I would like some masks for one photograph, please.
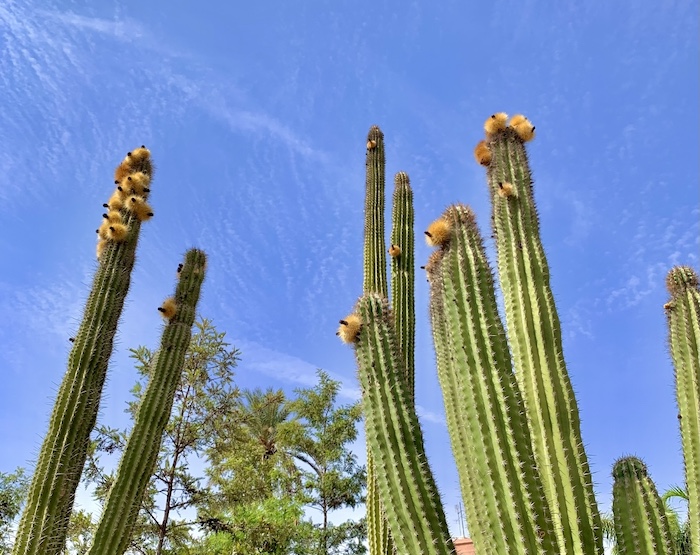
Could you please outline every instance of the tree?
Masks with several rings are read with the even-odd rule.
[[[66,543],[63,553],[66,555],[85,555],[92,544],[96,524],[93,520],[91,513],[82,509],[73,512],[69,524]]]
[[[278,555],[291,553],[308,528],[303,525],[303,497],[300,474],[289,451],[289,440],[298,423],[293,419],[284,394],[281,390],[244,390],[233,412],[218,422],[215,441],[208,451],[210,465],[207,470],[212,491],[205,505],[200,511],[200,519],[208,524],[210,533],[202,543],[201,553],[234,553]]]
[[[185,518],[184,512],[200,503],[207,494],[200,478],[190,471],[191,460],[202,456],[213,443],[213,432],[234,409],[239,393],[233,384],[233,371],[239,359],[239,351],[225,342],[225,333],[218,332],[210,320],[202,318],[195,322],[195,328],[185,360],[182,379],[175,396],[172,413],[163,437],[156,470],[144,499],[129,551],[142,554],[156,554],[175,553],[191,543],[190,529],[200,521]],[[98,425],[93,436],[93,441],[84,476],[86,483],[95,485],[95,498],[104,502],[114,476],[102,466],[102,456],[123,452],[128,435],[126,431]],[[131,356],[136,362],[139,379],[132,390],[135,399],[128,404],[127,412],[134,416],[153,360],[157,353],[142,346],[131,350]]]
[[[11,538],[12,536],[12,524],[20,512],[29,487],[29,480],[25,473],[24,469],[19,467],[12,473],[0,472],[0,552],[4,553],[9,552],[12,546]]]
[[[328,517],[332,511],[345,507],[353,507],[363,501],[364,470],[358,466],[347,445],[357,437],[356,426],[360,418],[359,404],[335,408],[340,385],[319,370],[319,383],[315,388],[296,390],[298,397],[289,401],[282,390],[260,389],[243,391],[232,412],[216,420],[215,439],[207,451],[210,493],[200,507],[199,520],[205,524],[208,531],[194,552],[209,555],[249,554],[254,555],[332,555],[364,553],[364,523],[349,521],[333,527]],[[321,510],[322,523],[317,525],[303,517],[307,506]]]
[[[357,439],[357,426],[362,416],[360,403],[336,407],[336,402],[340,387],[340,383],[331,379],[326,372],[318,370],[319,383],[313,388],[296,390],[297,398],[288,405],[299,420],[300,425],[295,427],[291,450],[294,457],[303,464],[302,477],[304,489],[308,499],[307,505],[321,511],[321,524],[315,527],[315,544],[307,547],[307,554],[327,555],[344,553],[357,554],[366,553],[363,541],[365,536],[364,521],[357,522],[347,521],[337,526],[330,523],[329,516],[332,511],[348,507],[355,507],[364,501],[363,492],[366,478],[364,468],[357,465],[356,458],[348,446]]]

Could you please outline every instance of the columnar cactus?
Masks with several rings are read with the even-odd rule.
[[[431,286],[430,309],[439,377],[470,530],[478,550],[484,554],[603,555],[602,527],[580,431],[578,410],[563,358],[561,330],[549,282],[549,271],[539,235],[539,226],[524,143],[533,139],[535,128],[526,117],[498,113],[485,123],[486,138],[473,151],[477,162],[486,167],[492,206],[492,221],[512,359],[496,303],[492,276],[471,210],[461,205],[452,206],[424,232],[429,244],[438,248],[425,266]],[[386,553],[380,528],[372,525],[380,507],[375,495],[377,487],[399,553],[435,553],[452,549],[425,456],[413,400],[413,349],[412,230],[412,204],[405,174],[397,174],[391,243],[393,312],[388,309],[384,264],[383,134],[374,126],[367,141],[367,193],[365,207],[364,292],[355,312],[341,321],[339,336],[356,347],[369,450],[368,516],[371,554]],[[672,300],[665,305],[669,319],[671,349],[676,367],[679,407],[690,499],[689,518],[700,539],[700,387],[700,297],[697,274],[686,268],[675,268],[668,277]],[[652,495],[648,508],[637,502],[634,518],[624,512],[632,505],[619,505],[616,518],[624,524],[644,513],[644,527],[632,530],[630,538],[645,536],[634,553],[668,553],[664,517]],[[615,466],[616,486],[634,487],[647,496],[653,486],[635,461],[625,458]],[[618,534],[629,534],[629,526]]]
[[[385,168],[384,135],[377,125],[369,129],[366,147],[366,175],[363,284],[363,292],[374,292],[384,297],[388,296],[384,231],[385,185]],[[370,555],[388,555],[392,550],[387,528],[379,498],[371,449],[368,443],[367,450],[367,488],[366,499],[368,536]]]
[[[391,257],[391,301],[399,347],[404,363],[406,387],[412,400],[414,399],[415,364],[415,297],[414,292],[415,286],[414,223],[413,193],[410,187],[409,176],[403,172],[395,174],[392,208],[391,246],[388,251]]]
[[[613,511],[616,541],[619,555],[673,555],[673,549],[664,506],[654,484],[648,475],[647,469],[641,460],[635,457],[623,457],[616,462],[612,471],[614,480],[613,489]]]
[[[160,345],[150,371],[148,384],[140,402],[133,429],[120,462],[115,481],[112,485],[88,555],[122,555],[128,547],[133,528],[141,506],[141,502],[156,465],[163,433],[169,420],[176,390],[181,378],[187,349],[189,345],[202,283],[205,277],[206,259],[204,252],[193,248],[187,254],[179,272],[179,278],[174,297],[169,298],[160,309],[168,322],[163,331]]]
[[[684,459],[686,483],[688,492],[688,518],[693,553],[700,553],[700,292],[698,275],[693,269],[683,266],[673,268],[669,273],[666,282],[671,298],[665,306],[669,329],[669,344],[675,370],[676,393],[678,408],[678,415]]]
[[[505,114],[496,114],[486,121],[486,144],[491,156],[486,168],[492,205],[492,219],[497,251],[499,277],[503,293],[507,328],[519,385],[523,394],[537,464],[540,470],[558,538],[560,552],[569,555],[597,555],[603,553],[602,525],[594,494],[589,466],[583,446],[578,410],[564,361],[560,324],[550,285],[549,269],[540,238],[539,223],[534,201],[532,181],[524,143],[534,137],[534,126],[523,116],[514,116],[507,127]]]
[[[426,269],[430,285],[430,313],[437,358],[438,374],[443,395],[453,453],[456,459],[470,532],[476,551],[482,555],[518,554],[527,555],[556,553],[557,542],[539,472],[536,466],[527,421],[520,416],[524,411],[522,399],[513,370],[505,332],[498,311],[492,274],[472,211],[467,206],[458,205],[448,208],[441,220],[449,228],[449,237],[433,255]]]
[[[399,553],[430,555],[453,555],[454,550],[438,492],[426,458],[421,430],[405,381],[394,325],[394,320],[386,300],[376,294],[366,294],[359,300],[356,312],[363,326],[355,339],[367,438],[375,466],[375,475],[393,541]]]
[[[152,172],[150,153],[144,146],[129,153],[115,171],[116,190],[105,206],[107,210],[98,231],[98,266],[79,330],[74,338],[66,373],[58,392],[48,431],[38,457],[26,505],[21,518],[13,553],[17,555],[57,555],[63,551],[70,514],[88,450],[90,434],[95,424],[117,326],[129,287],[141,223],[153,215],[145,200]]]

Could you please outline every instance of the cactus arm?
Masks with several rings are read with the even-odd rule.
[[[80,478],[87,455],[90,434],[95,424],[118,323],[129,287],[140,229],[140,220],[123,208],[120,214],[128,231],[124,241],[119,242],[109,241],[101,257],[86,304],[82,321],[69,356],[67,369],[57,395],[47,434],[43,442],[34,471],[26,505],[21,518],[13,552],[17,555],[57,555],[63,552],[69,519]],[[149,157],[129,167],[124,165],[127,171],[153,171]]]
[[[449,208],[444,216],[451,229],[451,239],[429,268],[431,287],[431,318],[441,338],[437,350],[451,356],[438,355],[438,371],[448,418],[448,426],[459,471],[471,535],[477,552],[487,554],[551,554],[556,552],[557,543],[540,476],[536,468],[528,425],[520,416],[525,410],[512,368],[505,331],[498,314],[492,275],[473,214],[468,207],[458,205]]]
[[[538,218],[534,202],[531,177],[524,145],[514,128],[507,128],[487,139],[493,157],[487,171],[492,204],[492,218],[496,240],[499,274],[503,292],[507,325],[518,381],[523,395],[537,462],[540,469],[558,537],[560,552],[572,555],[603,554],[602,525],[594,496],[590,471],[581,436],[578,410],[564,361],[560,326],[549,281],[549,270],[540,238]]]
[[[205,254],[201,250],[193,249],[186,253],[175,294],[176,312],[163,331],[160,347],[150,373],[147,387],[142,397],[131,434],[121,460],[115,480],[111,488],[88,555],[122,555],[127,549],[143,496],[150,481],[157,461],[163,433],[169,419],[177,386],[180,381],[202,283],[204,279],[206,260]]]
[[[379,126],[371,126],[367,137],[366,164],[364,242],[363,254],[364,258],[363,271],[363,293],[375,292],[384,297],[388,297],[384,232],[385,228],[384,216],[385,206],[385,163],[384,136]],[[367,487],[366,500],[368,535],[370,555],[389,555],[392,550],[377,488],[376,475],[370,447],[367,445]]]
[[[625,457],[617,460],[613,467],[613,514],[617,547],[621,555],[672,555],[674,552],[664,506],[655,486],[648,474],[646,466],[637,457]]]
[[[363,323],[356,349],[368,441],[377,470],[376,477],[382,502],[393,539],[399,552],[426,555],[445,555],[454,553],[439,495],[425,455],[422,435],[417,417],[404,383],[393,320],[386,300],[374,294],[365,294],[359,301],[357,311]]]
[[[678,416],[681,434],[688,499],[688,520],[693,553],[700,553],[700,293],[698,276],[694,270],[688,267],[679,266],[672,269],[667,276],[667,286],[672,298],[665,306],[669,330],[669,344],[675,372],[676,395],[679,412]]]
[[[463,424],[469,423],[464,414],[459,389],[459,383],[456,378],[455,373],[451,371],[452,359],[447,333],[443,294],[442,273],[437,269],[443,251],[435,251],[426,267],[430,289],[430,303],[429,307],[438,374],[443,396],[446,419],[453,449],[453,454],[458,469],[462,496],[468,518],[469,534],[474,538],[474,530],[488,531],[488,522],[483,518],[485,514],[482,510],[482,496],[477,492],[476,479],[472,473],[473,465],[469,464],[470,452],[464,449],[457,449],[456,445],[467,445],[468,426]]]
[[[364,241],[363,292],[375,292],[388,298],[386,267],[386,251],[384,234],[385,186],[385,164],[384,137],[382,132],[378,126],[374,126],[369,129],[366,158],[366,185],[365,208]]]
[[[395,320],[395,327],[399,344],[399,348],[403,357],[403,367],[407,373],[405,377],[408,391],[412,400],[415,401],[415,361],[415,310],[414,227],[414,219],[413,196],[408,175],[402,171],[395,175],[395,186],[393,194],[391,244],[400,247],[400,255],[392,257],[391,268],[391,292],[392,310]]]

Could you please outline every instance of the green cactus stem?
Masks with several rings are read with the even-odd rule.
[[[81,474],[86,459],[90,435],[95,424],[118,323],[129,287],[141,224],[136,215],[122,207],[120,211],[124,233],[105,239],[105,247],[100,254],[100,261],[85,308],[82,322],[73,342],[66,373],[59,389],[47,432],[38,457],[25,507],[20,522],[13,551],[14,555],[58,555],[63,552],[68,524]],[[151,174],[152,170],[150,155],[146,149],[137,149],[142,154],[137,158],[127,156],[120,166],[125,175],[142,171]]]
[[[366,159],[366,186],[365,207],[363,285],[363,292],[375,292],[388,298],[386,266],[386,251],[384,234],[385,228],[384,212],[385,208],[385,164],[384,137],[382,132],[378,126],[372,126],[368,132]]]
[[[384,135],[378,126],[372,126],[367,135],[365,210],[364,239],[363,289],[364,293],[375,292],[384,297],[388,297],[388,290],[386,268],[386,257],[384,232],[385,228],[385,164]],[[366,499],[368,536],[370,555],[389,555],[393,549],[379,499],[371,450],[367,445],[367,490]]]
[[[648,474],[647,469],[643,462],[635,457],[625,457],[618,460],[613,467],[612,474],[614,479],[613,488],[613,515],[617,548],[620,555],[673,555],[672,543],[664,506],[654,484]]]
[[[684,461],[686,482],[688,493],[688,520],[693,553],[700,553],[700,292],[698,275],[692,268],[681,266],[672,269],[667,276],[667,285],[671,298],[665,306],[669,330],[669,344],[675,371],[676,393]]]
[[[414,225],[413,193],[410,186],[409,176],[403,172],[395,174],[392,213],[391,246],[389,250],[392,261],[390,266],[392,311],[395,318],[395,327],[401,353],[403,357],[403,367],[406,372],[405,380],[411,399],[415,399],[414,391],[415,373],[415,314]]]
[[[375,294],[365,294],[359,301],[356,311],[363,323],[356,346],[366,432],[376,470],[376,477],[382,506],[385,512],[393,541],[399,553],[429,555],[453,555],[454,550],[437,489],[425,455],[424,444],[418,419],[405,385],[404,372],[394,329],[393,317],[386,300]]]
[[[524,411],[523,401],[513,371],[505,332],[498,311],[492,273],[487,260],[482,239],[471,209],[461,204],[447,209],[443,217],[450,227],[450,240],[432,258],[427,268],[430,285],[430,313],[436,347],[439,379],[443,395],[452,447],[457,463],[470,532],[476,552],[485,555],[545,555],[557,552],[557,542],[541,480],[535,461],[527,421],[521,416]]]
[[[540,238],[538,218],[534,201],[531,176],[524,144],[516,129],[508,127],[489,136],[486,142],[493,156],[487,172],[492,208],[492,216],[498,259],[498,271],[504,298],[506,321],[518,382],[523,395],[537,463],[540,470],[558,538],[559,551],[568,555],[603,555],[602,525],[595,499],[589,466],[583,446],[578,409],[564,361],[560,324],[550,285],[549,269]]]
[[[87,555],[122,555],[128,547],[144,494],[154,471],[164,430],[169,420],[177,386],[180,381],[202,284],[205,276],[206,258],[204,252],[193,248],[187,252],[181,269],[172,307],[168,306],[164,313],[169,320],[163,331],[160,346],[150,372],[148,385],[141,399],[135,422],[95,533],[93,544]]]

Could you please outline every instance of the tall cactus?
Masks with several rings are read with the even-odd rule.
[[[399,348],[403,359],[403,368],[405,372],[406,387],[412,400],[414,400],[415,378],[415,293],[414,216],[413,197],[409,177],[406,173],[400,172],[395,175],[392,202],[392,214],[391,245],[388,251],[391,257],[391,299]]]
[[[498,262],[512,361],[497,308],[492,277],[470,209],[454,205],[425,231],[429,244],[438,247],[425,266],[431,285],[431,316],[438,371],[469,524],[477,549],[486,554],[603,555],[602,524],[594,497],[589,465],[583,448],[578,410],[563,358],[561,330],[549,282],[549,269],[542,247],[525,144],[534,137],[534,127],[526,117],[498,113],[485,123],[486,139],[478,144],[473,155],[487,170]],[[393,312],[388,309],[384,271],[383,134],[374,126],[368,138],[364,284],[365,293],[355,312],[340,322],[339,336],[356,347],[369,447],[370,493],[378,489],[397,548],[402,553],[434,553],[453,549],[443,528],[439,498],[432,481],[414,408],[413,385],[412,331],[413,319],[398,316],[412,300],[412,263],[403,248],[412,248],[411,213],[402,213],[404,174],[397,175],[391,240]],[[665,306],[669,317],[671,349],[676,367],[679,405],[689,489],[691,526],[700,525],[698,501],[700,426],[700,379],[700,295],[697,275],[688,268],[674,269],[668,279],[672,300]],[[646,525],[656,536],[641,553],[666,553],[663,513],[646,508]],[[378,531],[374,533],[372,516],[380,510],[375,496],[367,494],[371,553],[386,553]],[[627,460],[616,465],[615,476],[640,476],[640,466]],[[631,485],[650,491],[647,477]],[[624,512],[629,506],[618,508],[618,520],[629,522]]]
[[[498,313],[492,274],[472,211],[467,206],[457,205],[448,208],[441,220],[448,226],[449,237],[432,257],[427,269],[430,286],[430,312],[437,357],[438,374],[443,395],[453,453],[456,459],[469,527],[476,551],[482,555],[518,554],[554,554],[557,543],[539,472],[536,466],[527,422],[521,418],[524,408],[513,371],[505,332]]]
[[[87,555],[122,555],[128,547],[133,528],[141,506],[141,502],[156,465],[162,436],[170,416],[176,390],[181,378],[187,349],[189,345],[201,287],[205,275],[206,259],[205,253],[195,248],[187,252],[179,273],[179,279],[174,297],[167,300],[160,309],[168,323],[163,331],[160,346],[150,372],[148,385],[140,401],[133,428],[95,533],[93,543]]]
[[[614,479],[613,490],[613,510],[616,542],[619,555],[670,555],[674,554],[664,506],[654,484],[648,475],[647,468],[641,460],[635,457],[624,457],[615,462],[612,473]]]
[[[383,133],[378,126],[372,126],[368,133],[366,148],[366,174],[363,282],[363,291],[367,293],[374,292],[384,297],[388,296],[384,231],[385,187],[385,158]],[[393,551],[377,488],[375,468],[369,443],[367,447],[367,488],[366,499],[368,536],[370,555],[388,555]]]
[[[693,554],[700,554],[700,292],[698,275],[693,269],[683,266],[673,268],[668,274],[666,282],[671,298],[665,306],[669,330],[669,344],[675,370],[676,393],[684,459],[686,484],[688,492],[688,520]]]
[[[386,300],[376,294],[365,294],[359,301],[356,313],[363,325],[355,338],[367,438],[375,466],[377,484],[393,541],[399,553],[430,555],[448,555],[454,552],[440,498],[426,458],[421,430],[406,384],[392,316]]]
[[[98,257],[100,261],[86,305],[82,321],[69,356],[67,371],[58,392],[49,427],[38,457],[27,500],[20,522],[13,553],[17,555],[57,555],[63,551],[70,514],[88,450],[90,434],[95,424],[117,326],[129,287],[142,220],[148,219],[153,214],[145,201],[152,172],[150,153],[144,146],[129,153],[115,171],[116,190],[106,205],[107,211],[99,228]]]
[[[534,128],[524,116],[515,116],[507,127],[505,114],[495,114],[486,123],[487,138],[486,145],[490,152],[487,174],[492,207],[492,219],[496,243],[499,276],[504,298],[506,322],[518,380],[523,396],[537,463],[541,472],[558,539],[560,552],[570,555],[598,555],[603,553],[602,525],[595,499],[590,471],[581,436],[578,410],[564,360],[560,325],[550,285],[549,269],[540,238],[539,223],[534,200],[531,176],[524,143],[534,136]]]

